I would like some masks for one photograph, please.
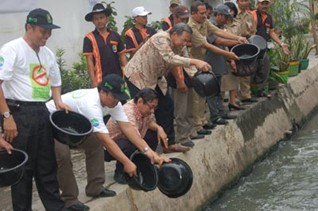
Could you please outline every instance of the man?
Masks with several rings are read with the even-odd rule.
[[[132,10],[132,17],[134,18],[135,26],[127,30],[125,34],[126,48],[126,52],[130,54],[130,59],[135,53],[148,39],[150,37],[156,33],[156,31],[154,28],[150,27],[147,26],[148,19],[147,17],[152,13],[144,9],[144,7],[140,6],[141,7],[137,7]]]
[[[211,97],[211,96],[207,97],[207,103],[209,108],[210,114],[210,121],[214,124],[220,125],[224,125],[229,122],[222,117],[230,117],[226,113],[223,107],[223,103],[220,91],[216,96]],[[214,65],[212,70],[216,77],[221,87],[221,80],[222,76],[228,72],[227,61],[223,55],[217,54],[211,51],[207,51],[205,59],[210,65]],[[212,23],[220,29],[224,29],[224,26],[227,22],[230,17],[231,19],[230,8],[223,4],[221,4],[216,7],[214,11]],[[228,46],[233,46],[239,43],[237,40],[231,40],[222,38],[212,34],[207,39],[209,43],[214,45],[222,49]]]
[[[188,67],[191,65],[195,65],[200,70],[206,71],[211,67],[206,62],[195,59],[183,57],[186,44],[191,41],[192,30],[189,26],[183,23],[180,23],[173,26],[173,28],[168,32],[165,31],[159,32],[153,36],[140,48],[129,62],[125,68],[125,76],[132,96],[135,96],[139,90],[146,87],[154,89],[157,91],[159,100],[158,107],[155,112],[157,123],[163,127],[168,136],[169,144],[168,148],[164,148],[164,152],[182,151],[181,152],[190,150],[190,148],[181,146],[175,144],[175,136],[173,122],[173,118],[174,110],[173,101],[167,93],[167,83],[164,77],[166,75],[176,66],[181,65]]]
[[[61,28],[53,23],[52,17],[48,11],[39,8],[31,11],[27,17],[25,27],[26,32],[23,37],[14,40],[7,43],[1,48],[0,53],[1,62],[0,69],[0,111],[3,116],[3,125],[4,139],[12,144],[12,147],[25,151],[29,157],[24,169],[23,176],[19,182],[11,187],[12,202],[13,210],[32,210],[32,180],[34,178],[40,198],[46,210],[64,210],[64,203],[60,197],[56,173],[56,163],[52,130],[49,120],[49,113],[44,103],[50,99],[52,93],[53,101],[59,109],[69,109],[62,101],[60,96],[61,88],[61,79],[59,70],[53,52],[45,46],[47,41],[51,35],[52,29]]]
[[[145,88],[139,91],[135,97],[135,98],[126,103],[123,107],[126,114],[130,122],[141,137],[145,139],[150,148],[154,151],[156,150],[158,143],[162,143],[163,146],[167,147],[168,143],[168,139],[166,134],[161,126],[157,124],[153,116],[154,112],[157,107],[158,103],[158,98],[157,93],[153,90],[149,88]],[[107,124],[110,136],[118,145],[128,158],[138,149],[129,140],[123,133],[118,123],[112,119],[110,119]],[[116,166],[114,177],[115,181],[121,184],[127,184],[126,178],[123,171],[123,165],[117,161]],[[106,149],[105,152],[105,161],[110,161],[114,159]],[[162,158],[162,161],[168,162],[170,160]]]
[[[175,23],[174,24],[175,19],[174,21],[174,16],[173,16],[175,12],[176,7],[180,5],[181,3],[181,1],[179,0],[171,0],[170,3],[169,9],[171,14],[169,17],[164,18],[160,21],[162,21],[162,29],[165,31],[171,28],[172,28],[172,27]]]
[[[205,4],[199,1],[194,1],[191,6],[191,16],[188,23],[193,30],[191,54],[194,58],[204,60],[206,51],[211,51],[215,53],[220,54],[230,59],[238,60],[238,57],[232,52],[227,51],[219,48],[207,42],[206,37],[212,34],[214,34],[220,37],[228,39],[235,40],[241,43],[243,42],[247,42],[245,38],[229,33],[220,29],[215,26],[207,19],[206,14],[206,8]],[[195,93],[194,96],[194,127],[198,134],[207,135],[212,133],[202,127],[211,128],[209,125],[205,125],[207,122],[205,115],[206,104],[205,106],[206,98],[201,97]]]
[[[250,0],[237,0],[238,12],[236,18],[239,23],[240,21],[240,25],[238,33],[242,36],[248,38],[256,33],[256,26],[253,20],[253,18],[250,11]],[[240,81],[240,98],[241,102],[246,103],[253,103],[257,102],[257,99],[251,96],[251,91],[250,87],[251,81],[251,76],[246,76],[242,77],[239,77]]]
[[[116,193],[103,187],[105,181],[104,158],[104,153],[103,146],[116,159],[124,165],[124,171],[131,176],[136,175],[136,166],[125,155],[111,138],[105,125],[103,117],[107,115],[111,115],[113,119],[117,122],[120,128],[129,139],[139,150],[144,152],[152,161],[157,158],[155,153],[150,149],[147,144],[139,135],[128,121],[127,117],[124,112],[120,101],[126,101],[129,97],[129,92],[123,79],[119,76],[115,74],[109,74],[103,78],[102,82],[100,82],[97,88],[78,90],[62,95],[63,102],[70,106],[70,109],[83,115],[89,119],[93,126],[93,134],[77,147],[82,148],[85,152],[87,178],[86,195],[93,197],[108,197],[116,195]],[[71,162],[70,149],[67,145],[60,143],[57,140],[55,149],[58,165],[58,178],[63,199],[67,207],[72,210],[88,210],[89,208],[77,199],[79,193]],[[51,101],[46,104],[51,113],[56,110],[55,103]]]
[[[288,45],[281,41],[275,32],[272,17],[268,12],[270,5],[270,0],[258,0],[256,4],[257,8],[252,13],[256,26],[256,35],[262,36],[267,42],[271,39],[279,45],[283,50],[285,54],[289,54]],[[258,70],[254,78],[254,82],[258,83],[258,88],[259,90],[258,97],[266,97],[270,98],[272,96],[264,91],[264,88],[267,82],[270,70],[270,62],[269,57],[266,51],[262,59],[258,60]]]
[[[168,84],[172,89],[173,96],[175,109],[175,121],[176,143],[180,143],[185,146],[193,147],[194,143],[190,139],[199,139],[205,137],[202,135],[198,135],[194,129],[193,131],[193,93],[194,91],[192,86],[191,79],[197,71],[197,70],[194,66],[188,67],[177,66],[175,70],[170,72],[167,77]],[[175,9],[173,16],[174,21],[173,24],[183,23],[187,23],[190,16],[190,11],[187,7],[183,5],[178,5]],[[187,47],[186,49],[187,54],[184,56],[189,57],[189,51]],[[188,43],[187,46],[190,47],[191,43]]]
[[[122,68],[127,64],[127,59],[125,53],[125,48],[120,36],[117,32],[112,31],[107,28],[108,19],[112,12],[110,8],[105,8],[102,3],[97,3],[93,8],[92,12],[88,13],[85,17],[85,21],[92,22],[96,26],[95,30],[87,34],[84,39],[83,50],[83,55],[86,56],[88,70],[92,88],[96,87],[97,85],[102,79],[105,75],[113,73],[123,76]]]

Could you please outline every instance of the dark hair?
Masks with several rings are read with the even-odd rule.
[[[209,10],[213,10],[213,8],[209,3],[205,3],[206,9]]]
[[[229,10],[233,10],[234,12],[234,18],[237,16],[238,12],[238,10],[236,6],[233,2],[226,2],[223,4],[227,6],[231,9]]]
[[[140,97],[143,101],[145,103],[149,102],[155,99],[158,99],[158,96],[156,91],[150,88],[146,88],[142,89],[138,92],[134,98],[134,104],[135,102],[135,105]]]
[[[203,5],[204,7],[205,5],[203,2],[199,1],[194,1],[191,6],[190,11],[191,9],[191,13],[196,12],[198,12],[198,7]]]
[[[175,31],[177,35],[180,36],[183,32],[187,32],[191,34],[193,33],[192,29],[188,24],[182,23],[177,23],[179,24],[175,24],[171,29],[169,32],[170,35],[174,33]]]

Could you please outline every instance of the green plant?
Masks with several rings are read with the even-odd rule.
[[[148,25],[151,27],[157,30],[157,31],[161,29],[162,29],[162,22],[160,21],[153,21]]]
[[[293,36],[292,36],[289,44],[290,48],[290,60],[293,61],[300,61],[302,59],[303,49],[303,45],[305,38],[302,34],[297,34]]]
[[[271,69],[276,71],[277,72],[282,71],[286,71],[289,65],[290,57],[289,55],[285,54],[281,48],[276,44],[275,43],[275,47],[270,50],[269,53],[270,60],[271,64]]]
[[[275,0],[271,6],[270,12],[268,13],[272,14],[274,20],[275,26],[281,30],[283,34],[283,36],[287,39],[289,44],[291,41],[291,37],[296,34],[300,33],[300,26],[303,18],[309,18],[311,15],[307,0]]]
[[[110,30],[115,31],[117,32],[118,30],[117,26],[117,22],[115,20],[115,16],[117,16],[117,12],[116,8],[112,6],[115,2],[113,1],[109,3],[105,2],[107,1],[102,1],[101,3],[105,4],[108,9],[109,7],[112,11],[112,13],[109,17],[108,24],[107,26]]]
[[[78,89],[83,88],[89,88],[90,86],[90,82],[87,67],[85,55],[84,57],[82,53],[79,54],[80,58],[80,61],[78,62],[73,63],[72,69],[68,70],[67,68],[66,70],[66,62],[64,58],[63,60],[63,55],[65,54],[65,50],[60,48],[56,50],[56,59],[61,73],[62,83],[62,93],[64,93]]]
[[[301,59],[307,59],[309,54],[316,46],[315,44],[311,44],[308,40],[304,40],[303,42],[302,49],[302,55]]]
[[[130,16],[125,16],[126,20],[124,23],[123,29],[121,33],[121,37],[123,41],[124,43],[125,41],[125,35],[126,31],[134,26],[134,18]]]

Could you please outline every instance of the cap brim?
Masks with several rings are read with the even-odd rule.
[[[95,12],[91,12],[86,15],[85,18],[86,21],[91,22],[93,18],[93,16],[94,14],[105,13],[105,14],[107,17],[111,15],[112,14],[112,10],[109,8],[104,9],[106,10]]]
[[[120,101],[125,101],[131,98],[130,97],[128,94],[124,93],[115,93],[111,92],[113,96],[114,97]]]
[[[37,25],[43,28],[48,29],[57,29],[62,27],[53,24],[47,25],[35,24],[33,25]]]
[[[142,13],[135,16],[134,17],[140,16],[144,16],[151,15],[153,13],[151,12],[146,11]]]
[[[185,18],[189,18],[190,16],[190,14],[185,15],[177,16],[183,19]]]

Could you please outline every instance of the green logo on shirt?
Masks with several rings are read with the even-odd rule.
[[[95,119],[91,119],[91,124],[92,122],[93,127],[98,127],[99,125],[99,124],[98,120],[94,118]]]
[[[4,59],[1,55],[0,57],[0,68],[2,68],[4,63]]]

